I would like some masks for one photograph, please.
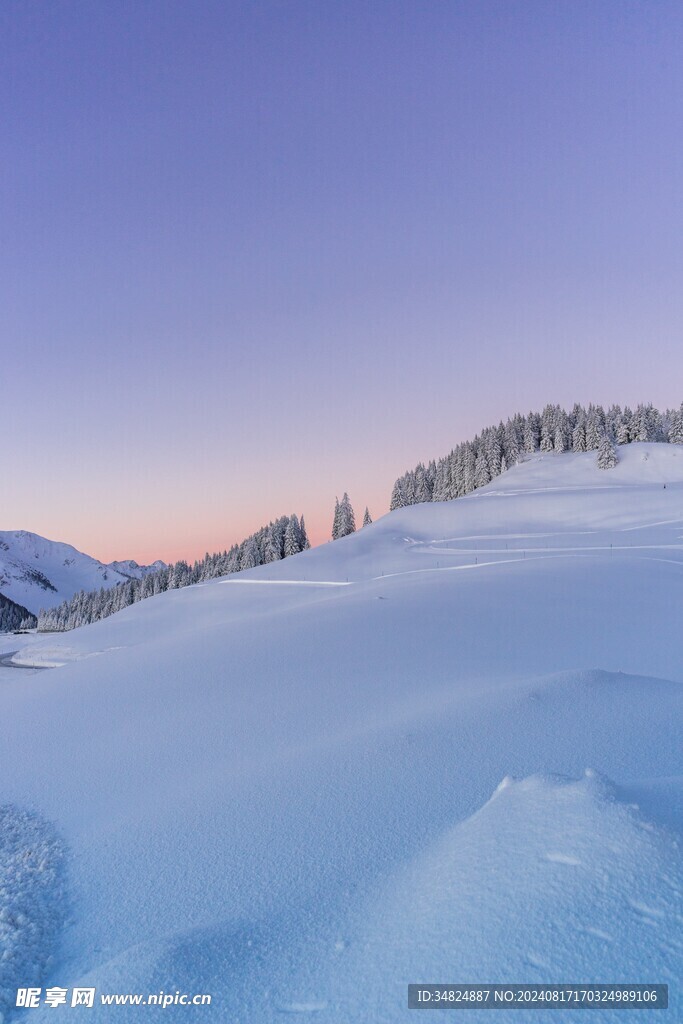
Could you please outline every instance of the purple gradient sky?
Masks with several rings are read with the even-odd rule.
[[[241,3],[176,0],[23,0],[0,5],[0,225],[0,344],[2,348],[2,529],[31,529],[103,558],[174,559],[225,547],[277,515],[303,510],[315,541],[328,537],[335,494],[348,490],[357,512],[384,513],[395,476],[420,460],[438,456],[491,422],[550,401],[678,405],[683,397],[683,133],[683,4],[677,2],[513,0]]]

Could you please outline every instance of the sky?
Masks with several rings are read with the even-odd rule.
[[[0,6],[0,415],[1,529],[28,529],[103,559],[173,560],[224,549],[278,515],[303,512],[314,543],[329,538],[335,496],[347,490],[357,513],[385,514],[395,477],[517,411],[584,402],[678,406],[683,398],[683,134],[683,4],[626,0],[401,0],[250,2],[199,0],[10,0]]]

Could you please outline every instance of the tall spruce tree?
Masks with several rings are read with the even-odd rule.
[[[679,444],[683,444],[683,403],[679,409],[673,414],[669,436],[670,443]]]
[[[304,515],[302,514],[299,521],[300,541],[300,550],[304,551],[310,549],[310,542],[307,533],[305,524]]]
[[[601,437],[598,448],[597,462],[598,468],[605,470],[613,468],[618,464],[618,458],[615,446],[610,437],[606,433]]]
[[[399,478],[396,482],[393,489],[390,502],[390,511],[405,507],[409,504],[406,497],[403,478]],[[337,539],[336,538],[333,532],[333,539]]]
[[[331,537],[332,541],[338,539],[339,535],[340,511],[340,504],[338,498],[335,498],[335,505]]]
[[[355,532],[356,529],[354,512],[347,493],[345,491],[343,497],[339,505],[339,523],[337,537],[341,538]]]
[[[284,542],[284,556],[289,557],[300,552],[299,522],[295,514],[289,518],[285,531]]]

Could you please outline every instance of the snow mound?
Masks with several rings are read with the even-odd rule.
[[[64,917],[64,883],[63,879],[64,847],[52,826],[38,815],[8,805],[0,806],[0,962],[0,1021],[5,1020],[16,1002],[16,988],[38,985],[49,967]]]
[[[482,809],[453,828],[389,882],[364,915],[357,938],[330,979],[329,996],[336,1005],[335,1021],[395,1022],[410,982],[617,982],[670,983],[670,1007],[676,1019],[683,1019],[683,1000],[675,982],[683,975],[683,861],[676,837],[641,817],[635,806],[619,801],[612,785],[589,770],[581,780],[537,775],[518,782],[507,777]],[[615,1021],[613,1011],[592,1011],[591,1021]],[[518,1013],[502,1010],[496,1021],[517,1021]],[[638,1020],[658,1019],[655,1011],[643,1011]],[[345,988],[344,977],[354,978],[353,992]]]
[[[61,667],[71,661],[76,661],[92,655],[82,653],[66,644],[55,644],[50,642],[31,646],[26,645],[26,649],[17,651],[9,660],[9,664],[21,667],[50,668]]]

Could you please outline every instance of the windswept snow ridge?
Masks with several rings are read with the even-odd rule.
[[[16,1002],[16,988],[39,985],[52,961],[64,917],[65,895],[63,870],[64,864],[64,848],[52,825],[37,815],[10,805],[0,806],[0,1022],[7,1019]]]

